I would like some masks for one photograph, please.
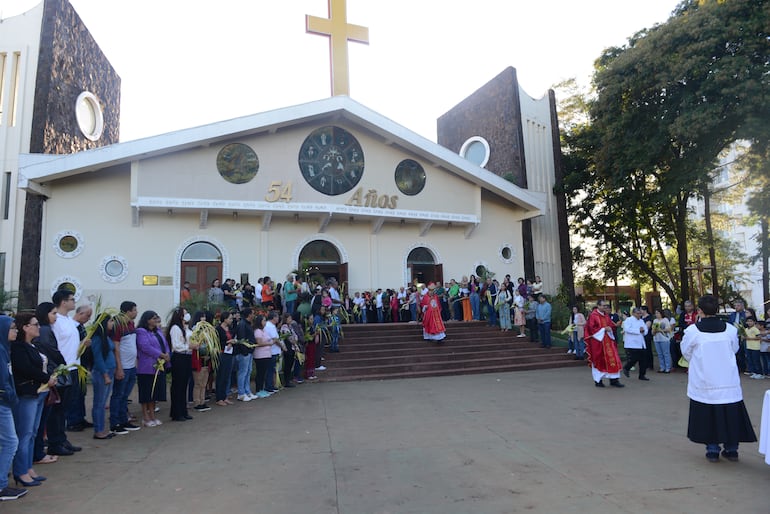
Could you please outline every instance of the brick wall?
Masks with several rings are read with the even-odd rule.
[[[503,177],[511,174],[515,184],[526,188],[526,166],[523,150],[523,136],[521,130],[521,113],[518,94],[518,83],[515,68],[509,67],[438,119],[437,126],[437,138],[439,144],[455,152],[459,152],[463,143],[472,136],[481,136],[490,144],[490,157],[485,169]]]
[[[119,142],[120,93],[120,78],[79,17],[67,0],[45,0],[39,59],[37,73],[30,149],[31,153],[71,153]],[[79,130],[75,116],[75,103],[79,93],[88,90],[100,99],[104,116],[104,133],[98,141],[90,141]]]

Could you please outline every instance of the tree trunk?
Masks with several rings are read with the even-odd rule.
[[[677,246],[678,262],[682,303],[686,300],[692,300],[688,280],[688,274],[687,270],[688,262],[688,250],[686,225],[687,219],[687,195],[680,193],[677,200],[675,227],[675,234]]]
[[[769,221],[767,217],[763,217],[761,220],[761,250],[762,272],[762,276],[763,298],[766,312],[770,306],[770,277],[770,271],[769,267],[770,261],[770,238]]]
[[[712,295],[719,297],[719,293],[717,275],[716,258],[714,244],[713,231],[711,221],[710,199],[711,193],[707,184],[704,184],[702,188],[702,192],[704,200],[704,215],[705,221],[707,242],[711,269]]]

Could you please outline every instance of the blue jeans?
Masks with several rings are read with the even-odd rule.
[[[16,433],[12,410],[9,406],[0,405],[0,490],[8,486],[8,473],[17,451],[19,441]]]
[[[574,346],[574,351],[577,358],[583,358],[585,354],[585,343],[584,339],[577,337],[575,332],[574,341],[575,339]]]
[[[765,375],[770,375],[770,352],[760,352],[760,363],[762,367],[761,373]]]
[[[18,449],[13,460],[13,475],[18,476],[25,475],[32,468],[35,438],[39,425],[45,399],[48,394],[47,390],[46,392],[40,393],[35,397],[20,397],[19,401],[13,410],[15,425],[16,423],[16,434],[18,438]]]
[[[251,390],[250,386],[251,376],[252,358],[251,353],[247,355],[236,355],[235,359],[237,366],[237,377],[238,395],[240,396],[248,394],[251,394]]]
[[[81,388],[78,377],[78,370],[70,370],[70,374],[72,385],[66,389],[66,391],[62,398],[64,405],[65,418],[67,427],[70,427],[85,423],[85,392],[86,387]]]
[[[540,336],[541,343],[543,347],[550,348],[551,346],[551,321],[545,322],[539,322],[538,325]]]
[[[378,323],[383,323],[384,321],[384,317],[383,308],[381,307],[377,307],[376,310]]]
[[[127,401],[133,389],[136,382],[136,368],[124,369],[124,378],[121,380],[114,380],[112,388],[112,392],[110,402],[110,426],[122,425],[128,422],[128,414]]]
[[[229,354],[221,353],[219,359],[219,364],[216,376],[216,401],[222,401],[226,399],[230,390],[230,379],[232,371],[234,358],[233,354]]]
[[[331,342],[330,351],[334,352],[338,352],[339,346],[338,348],[339,342],[340,332],[337,330],[333,329],[332,331],[331,338]]]
[[[107,402],[111,395],[114,381],[114,369],[110,369],[106,371],[110,379],[110,384],[105,383],[104,374],[97,372],[92,374],[93,399],[92,406],[92,417],[95,433],[104,433],[106,420],[105,409]]]
[[[660,371],[670,371],[672,368],[672,360],[670,350],[670,340],[666,339],[665,341],[654,341],[656,350],[657,354],[658,352]]]
[[[469,295],[472,311],[472,316],[473,320],[480,320],[480,297],[478,293],[472,293]]]
[[[758,350],[746,349],[747,365],[747,370],[752,373],[763,374],[762,365],[760,359],[760,351]]]
[[[295,310],[295,300],[291,300],[293,301],[286,301],[285,310],[285,312],[294,316]]]
[[[720,451],[720,443],[710,443],[706,445],[706,449],[707,453],[714,453],[718,454]],[[724,450],[727,452],[738,451],[739,443],[724,443]]]
[[[417,311],[417,307],[416,303],[414,304],[409,304],[411,316],[411,320],[413,321],[417,321],[418,320]]]

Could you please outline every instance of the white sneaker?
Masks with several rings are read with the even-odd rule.
[[[321,366],[315,368],[316,371],[325,371],[327,368],[325,366],[321,365]]]
[[[238,395],[237,398],[238,401],[243,401],[243,400],[245,396],[246,395]]]
[[[573,350],[569,350],[565,353],[567,354],[568,354],[568,355],[573,353]]]
[[[751,375],[750,378],[754,379],[765,378],[761,375],[759,375],[755,373]]]
[[[249,393],[249,396],[250,400],[254,400],[259,398],[260,397],[256,394]]]

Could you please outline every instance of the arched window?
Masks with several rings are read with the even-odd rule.
[[[182,261],[222,261],[222,254],[216,247],[209,243],[205,242],[197,242],[188,246],[184,251],[182,257]]]

